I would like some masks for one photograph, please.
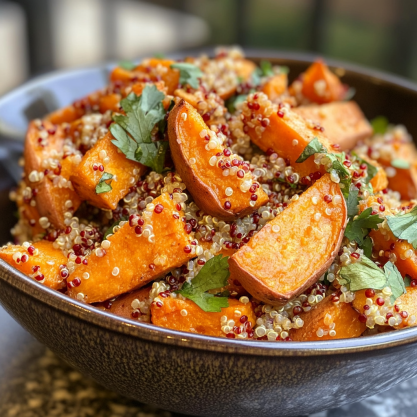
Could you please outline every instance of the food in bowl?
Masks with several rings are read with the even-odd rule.
[[[324,340],[357,337],[415,325],[417,312],[416,199],[416,149],[404,126],[390,126],[383,117],[369,123],[356,103],[348,98],[352,91],[319,59],[289,84],[286,69],[261,60],[259,67],[236,50],[220,51],[213,59],[204,56],[177,61],[158,58],[146,59],[138,65],[124,62],[112,71],[108,87],[29,124],[25,145],[23,179],[10,197],[18,203],[19,221],[12,230],[15,242],[0,249],[1,258],[36,281],[86,303],[124,317],[177,330],[222,337],[274,341]]]

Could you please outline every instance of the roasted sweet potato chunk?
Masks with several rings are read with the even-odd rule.
[[[247,320],[253,326],[256,320],[251,303],[244,304],[234,299],[229,299],[229,307],[222,308],[220,312],[205,312],[192,301],[187,299],[183,300],[176,298],[165,298],[162,307],[158,307],[155,303],[151,305],[151,319],[153,324],[175,330],[201,334],[212,336],[225,337],[226,335],[222,330],[223,325],[221,321],[222,316],[227,316],[227,321],[231,320],[235,321],[237,327],[241,325],[240,320],[240,316],[247,316]]]
[[[342,100],[346,92],[346,89],[337,76],[331,72],[327,65],[320,59],[316,61],[301,75],[301,92],[303,96],[312,102],[320,104],[328,103],[334,101]],[[290,90],[291,92],[298,91],[294,84]],[[295,83],[300,81],[296,79]]]
[[[269,79],[267,81],[262,87],[262,91],[266,94],[271,101],[277,100],[280,96],[286,92],[288,84],[288,79],[286,73],[282,73],[273,76]]]
[[[354,148],[357,142],[372,136],[373,132],[372,128],[359,107],[354,101],[338,102],[320,105],[313,105],[301,106],[293,110],[306,119],[311,121],[323,127],[326,136],[332,144],[338,144],[341,151],[346,151]]]
[[[343,237],[347,216],[345,200],[338,185],[332,182],[328,173],[303,193],[299,199],[290,204],[288,208],[267,224],[250,240],[248,244],[239,249],[229,260],[231,277],[238,280],[248,292],[261,301],[275,305],[285,304],[288,300],[301,293],[318,279],[328,268],[336,255]],[[328,203],[324,200],[324,196],[332,196],[332,202]]]
[[[67,259],[60,249],[54,249],[52,242],[46,241],[39,241],[26,247],[14,245],[6,246],[0,249],[0,258],[26,275],[32,277],[37,281],[53,289],[59,289],[65,286],[64,279],[61,275],[61,266],[66,266]]]
[[[184,229],[184,224],[181,219],[184,215],[181,211],[179,215],[176,205],[168,194],[163,194],[153,201],[154,206],[162,205],[163,210],[158,213],[160,208],[152,213],[150,221],[141,226],[130,226],[129,222],[125,223],[116,233],[108,237],[108,243],[95,251],[88,259],[88,265],[80,265],[68,279],[79,286],[69,284],[69,296],[82,299],[89,303],[104,301],[141,287],[167,273],[172,269],[180,266],[196,255],[191,252],[190,243],[191,239]],[[137,234],[138,227],[143,229],[143,234]],[[152,225],[152,229],[145,233],[145,228]],[[154,233],[154,238],[149,238],[150,233]]]
[[[346,303],[340,302],[334,303],[331,296],[327,296],[324,300],[312,308],[309,312],[301,313],[300,316],[304,323],[302,328],[290,331],[290,337],[296,341],[315,341],[322,340],[341,339],[359,337],[366,329],[366,324],[359,321],[359,313],[354,309],[350,303]]]
[[[180,101],[170,113],[168,121],[168,130],[171,153],[177,170],[199,207],[206,212],[221,219],[230,220],[247,215],[268,201],[268,197],[263,190],[254,183],[250,172],[246,173],[242,168],[243,161],[235,159],[234,155],[221,144],[217,142],[214,147],[207,150],[207,147],[219,140],[207,126],[197,111],[185,101]],[[225,176],[226,171],[220,167],[216,154],[223,154],[222,161],[229,164],[227,171],[229,175]],[[211,137],[210,141],[206,140],[206,136]],[[214,136],[209,136],[212,132]],[[241,173],[242,178],[238,178]]]
[[[248,133],[252,141],[265,152],[271,149],[275,151],[280,157],[288,159],[291,165],[300,176],[305,176],[317,171],[325,172],[323,166],[319,167],[314,163],[314,158],[309,158],[301,163],[295,163],[310,141],[317,137],[318,139],[329,152],[333,150],[327,137],[312,124],[307,122],[304,118],[288,108],[286,108],[273,113],[268,116],[269,123],[262,131],[258,130],[259,126],[248,129]],[[254,115],[261,118],[265,116],[264,110],[261,105],[258,110],[251,110]]]
[[[110,142],[115,139],[109,131],[103,138],[99,139],[95,145],[85,154],[81,162],[70,178],[75,189],[82,200],[86,200],[99,208],[110,209],[114,210],[117,206],[118,202],[129,192],[129,188],[138,181],[139,177],[146,171],[146,167],[137,162],[129,160]],[[111,184],[112,191],[96,194],[96,188],[104,172],[110,173],[114,176]],[[108,162],[103,161],[108,157]],[[102,165],[103,170],[99,169]]]

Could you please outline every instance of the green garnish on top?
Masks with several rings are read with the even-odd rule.
[[[180,84],[187,84],[195,89],[199,89],[199,83],[198,79],[202,77],[203,74],[200,68],[193,64],[189,63],[175,63],[170,66],[171,68],[179,70],[180,74],[180,78],[179,80]]]
[[[220,312],[222,308],[229,306],[228,299],[227,297],[218,297],[206,292],[208,291],[221,288],[227,285],[227,281],[230,274],[228,264],[228,257],[222,257],[222,255],[217,255],[206,262],[197,275],[192,279],[191,283],[185,282],[182,287],[177,293],[193,301],[205,312]]]
[[[378,116],[376,117],[370,121],[372,127],[375,134],[382,134],[386,133],[389,123],[387,118],[383,116]]]
[[[128,159],[138,162],[149,167],[156,172],[161,173],[164,167],[165,155],[168,145],[168,141],[152,141],[152,137],[151,133],[157,123],[164,119],[166,113],[162,104],[165,95],[157,89],[155,85],[147,85],[140,96],[130,93],[125,99],[121,100],[120,104],[126,115],[116,114],[113,117],[114,123],[110,126],[110,130],[115,139],[111,142],[123,152]]]
[[[378,228],[378,224],[384,221],[378,214],[372,215],[372,208],[368,208],[353,220],[348,223],[344,234],[349,240],[354,241],[360,245],[363,245],[365,237],[368,235],[370,230]]]
[[[318,139],[317,137],[314,137],[307,145],[304,149],[302,153],[298,158],[295,163],[301,163],[305,161],[311,156],[317,153],[327,153],[327,150]]]
[[[394,216],[388,216],[386,217],[388,225],[395,237],[408,241],[417,250],[417,205],[409,212],[404,214],[400,213]]]
[[[387,262],[382,270],[373,262],[365,256],[362,256],[361,261],[350,264],[341,268],[340,273],[341,279],[339,279],[339,283],[346,286],[351,291],[357,291],[370,288],[380,290],[386,287],[390,287],[392,292],[391,298],[391,302],[394,303],[396,299],[406,292],[404,282],[402,277],[396,266],[390,262]]]
[[[135,68],[136,68],[137,64],[136,64],[129,60],[123,60],[118,63],[118,66],[126,70],[131,71]]]
[[[105,172],[103,172],[102,176],[99,181],[95,188],[96,194],[99,194],[108,192],[112,190],[111,181],[112,183],[113,174]]]

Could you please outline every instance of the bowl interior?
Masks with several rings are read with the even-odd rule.
[[[132,321],[100,311],[48,289],[19,273],[1,260],[0,265],[0,278],[24,292],[68,313],[105,327],[139,337],[166,343],[179,344],[192,344],[195,348],[234,351],[241,353],[269,355],[311,355],[369,350],[408,343],[417,340],[417,327],[370,337],[364,337],[356,339],[312,342],[291,342],[282,344],[236,341],[178,332]],[[10,240],[10,229],[16,221],[15,208],[8,198],[8,189],[12,183],[10,176],[17,178],[20,169],[17,164],[17,158],[22,149],[23,140],[28,121],[55,109],[66,105],[95,90],[105,86],[109,72],[115,64],[107,64],[99,67],[58,72],[38,78],[22,86],[0,99],[0,149],[4,150],[5,158],[0,151],[0,161],[4,163],[0,175],[0,210],[3,220],[0,224],[0,242],[4,243]],[[405,79],[343,63],[327,60],[344,82],[356,90],[355,98],[369,119],[382,114],[395,124],[404,124],[413,136],[417,138],[417,126],[414,122],[414,115],[417,111],[417,86]],[[245,55],[256,61],[263,59],[269,60],[274,64],[285,65],[290,68],[290,81],[305,69],[315,57],[311,55],[268,51],[248,50]]]

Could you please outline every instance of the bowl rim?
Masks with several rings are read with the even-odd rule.
[[[53,308],[101,328],[136,338],[153,342],[207,351],[256,356],[300,357],[358,353],[391,348],[417,342],[417,326],[375,335],[356,338],[302,342],[294,341],[282,343],[230,339],[177,331],[124,318],[98,309],[40,284],[0,259],[0,279],[30,297]],[[367,77],[371,81],[378,84],[384,83],[391,84],[391,88],[400,88],[417,95],[417,84],[398,76],[333,59],[324,58],[331,68],[342,68],[348,72]],[[82,75],[85,71],[109,69],[116,64],[114,62],[90,67],[56,71],[36,78],[0,97],[0,106],[25,90],[41,85],[48,80],[77,74]],[[245,55],[251,59],[270,59],[298,61],[307,64],[317,58],[317,54],[260,49],[244,49]],[[211,53],[213,48],[199,49],[169,54],[168,57],[178,58],[188,53]]]

